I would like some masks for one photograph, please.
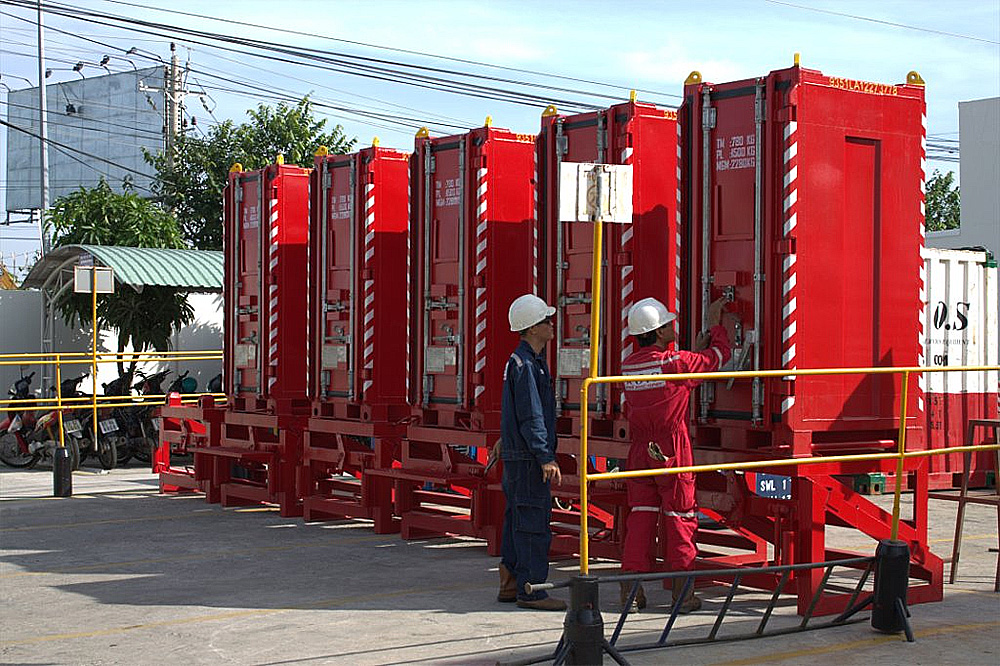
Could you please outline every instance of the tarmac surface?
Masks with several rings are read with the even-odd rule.
[[[366,521],[311,523],[281,517],[270,507],[223,508],[205,503],[201,495],[160,495],[154,475],[136,465],[105,474],[88,466],[73,475],[74,497],[53,499],[51,468],[0,471],[0,662],[7,664],[496,664],[550,656],[561,634],[564,613],[530,611],[495,602],[498,559],[487,557],[483,542],[459,537],[403,542],[398,535],[375,535]],[[916,643],[872,631],[866,610],[858,623],[783,636],[627,653],[631,664],[1000,664],[1000,595],[993,592],[998,522],[994,507],[968,506],[959,576],[955,585],[946,585],[944,602],[911,606]],[[669,616],[670,593],[646,583],[651,607],[627,620],[620,645],[655,640]],[[698,590],[705,602],[702,611],[679,620],[670,639],[707,635],[728,592],[723,586]],[[767,594],[740,592],[718,635],[723,637],[754,630],[766,604]],[[931,549],[944,557],[950,557],[957,503],[931,501]],[[858,533],[832,529],[831,542],[872,554],[875,543]],[[602,587],[602,612],[608,636],[618,617],[616,588]],[[771,622],[776,627],[798,623],[793,598],[782,599]],[[575,572],[576,560],[553,562],[550,580],[563,580]],[[611,563],[592,566],[594,572],[615,570]],[[877,499],[884,506],[891,505],[891,495]],[[554,594],[568,599],[566,589]]]

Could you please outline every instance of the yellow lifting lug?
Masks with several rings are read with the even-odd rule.
[[[229,171],[231,173],[235,173],[242,172],[243,170],[243,165],[240,163],[234,163],[231,167]]]
[[[912,85],[917,85],[924,86],[925,82],[918,72],[914,70],[909,72],[908,73],[906,79],[907,84]]]
[[[284,161],[284,157],[283,153],[278,153],[275,159],[275,163],[278,165],[283,165],[285,160]]]
[[[488,128],[492,127],[493,121],[492,117],[491,115],[487,115],[484,121],[484,127]]]
[[[324,157],[328,155],[329,151],[328,147],[324,145],[320,145],[316,150],[314,154],[317,157]]]
[[[800,54],[799,52],[795,52],[793,57],[794,65],[794,66],[799,67],[800,65]]]
[[[685,85],[697,84],[702,82],[702,76],[700,72],[694,69],[688,76],[685,81]]]
[[[544,110],[542,114],[542,118],[556,116],[558,115],[558,111],[555,105],[549,104]]]
[[[429,138],[429,131],[427,127],[421,127],[416,133],[415,137],[419,139],[422,138]]]
[[[629,97],[629,101],[633,103],[637,102],[637,93],[635,89],[631,89],[630,92]]]
[[[371,145],[376,148],[379,147],[380,141],[378,137],[374,136],[372,140],[372,144]]]

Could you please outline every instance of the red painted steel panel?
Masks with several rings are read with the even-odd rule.
[[[311,182],[310,322],[309,389],[314,402],[314,414],[341,418],[390,419],[405,417],[407,345],[403,343],[409,332],[408,305],[408,153],[372,146],[350,155],[318,155]]]
[[[275,402],[300,401],[306,397],[306,298],[308,223],[308,183],[310,170],[294,166],[272,165],[258,171],[230,173],[224,195],[225,303],[225,382],[238,410],[255,411],[275,408]]]
[[[687,321],[681,323],[688,342],[702,327],[703,304],[731,289],[736,299],[730,308],[741,320],[742,338],[729,369],[778,369],[917,365],[920,355],[921,248],[923,244],[924,90],[922,85],[885,85],[827,77],[820,72],[793,67],[758,78],[718,85],[698,82],[687,85],[680,117],[685,140],[684,167],[685,234],[693,240],[685,254]],[[761,381],[755,397],[754,382],[740,381],[703,387],[696,404],[701,444],[740,448],[779,448],[797,455],[828,450],[885,448],[895,437],[901,385],[900,376],[831,376]],[[908,424],[910,445],[921,447],[924,435],[921,393],[915,378],[911,380]]]
[[[434,139],[418,138],[412,160],[412,230],[413,304],[411,393],[415,411],[425,425],[455,426],[473,430],[498,430],[504,365],[517,343],[517,335],[509,331],[507,313],[510,303],[519,295],[537,290],[534,137],[486,126],[465,134]]]
[[[602,304],[603,314],[600,375],[620,375],[621,360],[632,352],[633,339],[627,335],[627,311],[636,300],[654,296],[676,312],[679,308],[678,256],[681,239],[677,232],[677,113],[648,104],[628,102],[601,111],[570,116],[544,116],[538,142],[544,198],[540,203],[546,262],[545,298],[558,306],[557,339],[550,344],[550,359],[556,375],[561,434],[577,434],[580,387],[589,370],[593,226],[588,223],[563,223],[559,221],[559,165],[563,162],[590,162],[633,165],[633,220],[631,224],[605,224],[603,253],[607,267],[602,276]],[[593,435],[626,439],[627,429],[621,415],[621,390],[616,386],[601,385],[592,394]]]

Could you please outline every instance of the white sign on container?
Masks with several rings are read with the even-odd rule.
[[[633,177],[633,165],[618,165],[564,162],[560,164],[559,217],[561,222],[595,222],[632,223]]]

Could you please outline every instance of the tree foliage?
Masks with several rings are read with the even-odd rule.
[[[168,213],[132,192],[116,194],[104,180],[92,189],[82,188],[56,201],[46,215],[46,223],[53,233],[53,247],[77,244],[162,248],[184,248],[178,222]],[[118,287],[114,294],[102,295],[98,300],[98,326],[117,330],[117,350],[122,352],[130,344],[135,351],[168,349],[170,334],[193,319],[193,312],[184,295],[169,287],[145,287],[140,294],[130,287]],[[68,326],[89,326],[92,322],[92,303],[90,295],[68,293],[56,304]],[[129,376],[134,372],[135,362],[128,369]],[[124,365],[118,364],[119,374],[125,371]]]
[[[238,125],[228,120],[211,128],[206,136],[184,135],[177,140],[174,163],[172,167],[163,153],[145,156],[158,172],[159,183],[154,186],[166,206],[174,212],[180,223],[184,237],[192,246],[201,249],[222,249],[223,190],[230,167],[237,162],[246,170],[258,169],[273,163],[278,153],[283,154],[286,163],[311,167],[315,150],[323,144],[333,153],[345,153],[353,149],[356,139],[347,139],[340,124],[326,131],[326,119],[316,119],[310,99],[306,97],[294,105],[280,103],[276,108],[262,104],[248,111],[248,121]]]
[[[935,170],[926,185],[925,209],[926,231],[938,231],[952,229],[960,228],[960,188],[954,184],[954,172],[949,172],[942,174],[939,170]]]

